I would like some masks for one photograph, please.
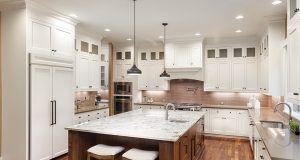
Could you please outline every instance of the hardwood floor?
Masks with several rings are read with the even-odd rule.
[[[204,154],[202,158],[202,160],[253,160],[253,156],[251,148],[248,140],[240,139],[227,138],[211,137],[206,137],[205,140],[205,149]],[[65,155],[54,159],[57,160],[68,160],[68,159],[67,155]]]
[[[253,156],[250,144],[248,140],[240,139],[227,138],[211,137],[206,137],[205,142],[205,149],[204,153],[203,158],[202,160],[253,160]]]

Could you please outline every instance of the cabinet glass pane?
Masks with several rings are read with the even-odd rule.
[[[290,19],[292,19],[297,12],[296,10],[297,8],[297,0],[290,0]]]
[[[105,54],[101,54],[100,58],[101,56],[101,61],[104,62],[105,62]]]
[[[141,55],[141,60],[147,60],[146,56],[146,52],[142,52]]]
[[[83,41],[81,41],[81,51],[84,52],[89,52],[89,44],[87,42]]]
[[[116,55],[116,60],[122,60],[122,52],[117,52]]]
[[[101,66],[101,86],[105,86],[105,66]]]
[[[207,52],[207,58],[215,58],[216,57],[216,53],[215,49],[209,49]]]
[[[156,52],[151,52],[151,60],[156,60]]]
[[[219,58],[227,58],[228,56],[228,49],[219,49]]]
[[[233,57],[235,58],[242,57],[242,48],[234,48],[233,53]]]
[[[255,57],[256,56],[255,49],[254,47],[250,48],[247,48],[246,51],[246,56],[249,57]]]
[[[164,52],[159,52],[159,59],[162,60],[164,59]]]
[[[125,51],[125,59],[127,60],[131,59],[131,52],[127,51],[126,53]]]
[[[92,54],[94,54],[98,55],[98,45],[96,45],[92,44]]]

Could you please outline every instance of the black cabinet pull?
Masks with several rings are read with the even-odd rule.
[[[57,114],[56,101],[57,100],[52,101],[54,102],[54,107],[55,111],[54,114],[55,112],[54,117],[54,123],[52,124],[56,124],[57,122],[56,118],[57,118],[56,114]]]
[[[53,101],[50,101],[51,105],[51,121],[50,125],[51,125],[55,124],[53,122],[53,107],[54,109],[53,105]]]
[[[299,10],[299,8],[296,8],[294,11],[294,13],[297,13]]]
[[[264,159],[264,156],[260,155],[260,158],[263,159]]]
[[[299,93],[293,93],[293,95],[299,95]]]

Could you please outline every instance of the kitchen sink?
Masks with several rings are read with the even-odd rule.
[[[274,128],[285,129],[289,127],[281,122],[271,121],[260,121],[262,126],[265,128]]]
[[[174,119],[170,119],[169,122],[180,123],[186,123],[190,121],[182,120]]]

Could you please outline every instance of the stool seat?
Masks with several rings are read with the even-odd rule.
[[[110,146],[102,144],[98,144],[98,145],[92,147],[87,150],[90,153],[101,156],[111,156],[116,155],[124,150],[124,147],[118,146]]]
[[[134,148],[133,148],[129,150],[122,155],[122,157],[132,160],[154,160],[158,158],[158,152],[156,151],[150,151],[142,150]]]

